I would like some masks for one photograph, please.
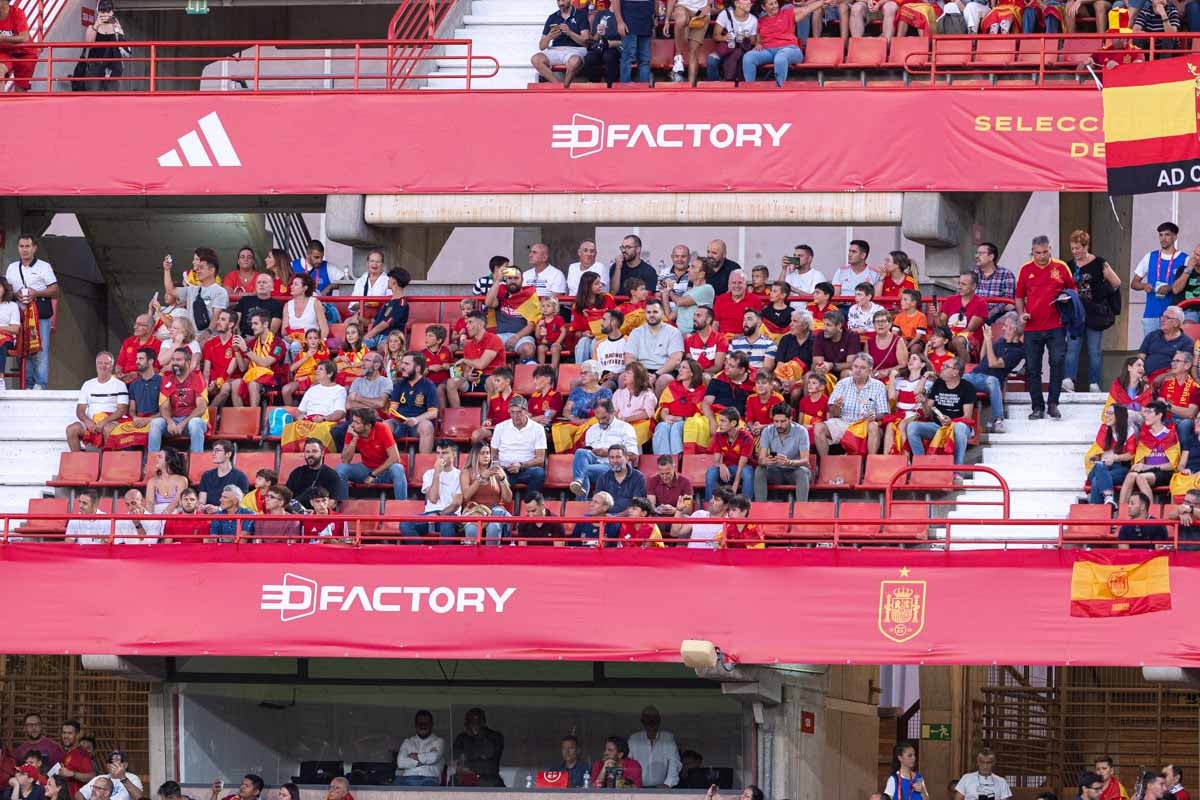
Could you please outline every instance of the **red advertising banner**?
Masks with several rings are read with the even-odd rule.
[[[25,582],[0,582],[0,603],[29,611],[9,620],[7,646],[11,653],[123,654],[676,661],[682,639],[709,640],[741,663],[1036,664],[1200,666],[1200,554],[1171,552],[1155,562],[1153,591],[1167,593],[1153,608],[1110,608],[1111,616],[1073,616],[1072,601],[1126,593],[1133,602],[1146,593],[1135,566],[1154,554],[1143,551],[1104,551],[1101,568],[1073,569],[1097,559],[1081,550],[931,552],[888,549],[853,551],[821,549],[731,551],[460,547],[362,548],[284,544],[236,545],[98,546],[7,544],[0,551],[9,574],[36,575],[39,585],[70,587],[70,591],[41,592],[32,607]]]
[[[727,92],[418,92],[386,95],[209,93],[160,96],[33,96],[2,101],[21,124],[7,126],[6,149],[29,167],[0,175],[0,195],[233,195],[375,193],[966,191],[1105,191],[1106,184],[1100,94],[1092,88],[1029,91],[1016,89],[830,89],[798,91],[745,87]],[[121,131],[107,140],[103,154],[75,157],[84,131]],[[281,119],[307,121],[302,124],[267,124]]]

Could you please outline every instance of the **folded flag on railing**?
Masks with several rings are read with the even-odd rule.
[[[1129,555],[1096,551],[1089,551],[1080,555],[1072,570],[1070,614],[1076,617],[1105,617],[1135,615],[1171,609],[1171,602],[1168,557],[1156,556],[1128,563],[1119,563]]]
[[[1109,194],[1126,195],[1178,190],[1200,186],[1200,139],[1197,128],[1197,99],[1200,94],[1200,58],[1182,57],[1122,65],[1104,72],[1103,117],[1108,187]]]

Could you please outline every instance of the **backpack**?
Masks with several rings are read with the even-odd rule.
[[[192,304],[192,315],[197,332],[207,330],[211,325],[211,316],[204,301],[202,294],[202,290],[198,288]]]
[[[962,13],[944,13],[937,19],[936,26],[936,33],[940,35],[965,35],[967,31],[965,20]]]
[[[294,421],[293,417],[286,408],[276,407],[269,410],[267,420],[268,436],[281,436],[284,428],[287,424]]]

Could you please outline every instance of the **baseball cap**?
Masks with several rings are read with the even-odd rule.
[[[35,766],[26,764],[17,768],[16,772],[25,774],[26,776],[35,781],[40,781],[40,775]]]

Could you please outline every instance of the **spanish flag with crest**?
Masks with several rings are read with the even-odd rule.
[[[1124,64],[1104,72],[1103,119],[1108,187],[1109,194],[1124,195],[1182,190],[1200,186],[1200,141],[1197,124],[1197,95],[1200,88],[1200,59],[1189,53],[1181,58],[1169,58],[1141,63]]]
[[[1072,568],[1070,614],[1076,617],[1106,617],[1135,615],[1171,609],[1169,562],[1166,555],[1138,558],[1125,551],[1081,550]]]

